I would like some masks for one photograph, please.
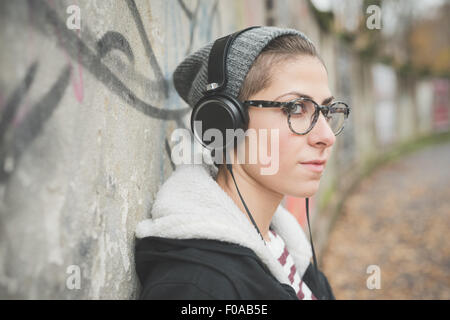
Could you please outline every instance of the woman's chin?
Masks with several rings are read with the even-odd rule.
[[[311,182],[306,185],[303,185],[298,188],[292,188],[285,194],[287,195],[300,198],[305,198],[314,196],[317,192],[319,188],[319,183],[313,182]]]

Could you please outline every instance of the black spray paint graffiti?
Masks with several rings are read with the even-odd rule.
[[[121,98],[130,106],[150,117],[163,120],[175,120],[178,127],[185,127],[180,118],[191,110],[190,108],[176,109],[162,109],[145,102],[141,99],[117,77],[111,69],[106,66],[102,60],[111,50],[118,50],[125,54],[130,63],[134,64],[134,55],[130,44],[122,34],[114,31],[107,31],[100,40],[96,41],[94,46],[90,46],[79,37],[76,32],[67,29],[64,21],[60,18],[55,10],[50,7],[46,1],[38,0],[28,0],[29,10],[33,11],[33,18],[30,22],[35,29],[48,37],[54,37],[55,30],[58,35],[57,43],[72,59],[76,60],[99,81]],[[12,159],[16,162],[29,144],[35,139],[60,102],[69,83],[72,70],[71,65],[66,66],[62,71],[52,87],[31,109],[21,122],[15,126],[11,126],[11,121],[17,113],[18,107],[32,84],[39,64],[35,61],[28,69],[25,77],[21,84],[15,89],[4,105],[0,125],[0,182],[5,182],[13,171],[13,169],[8,169],[8,160]],[[125,0],[136,26],[147,57],[157,80],[151,81],[146,79],[157,92],[162,92],[166,99],[169,94],[169,85],[162,72],[152,48],[134,0]],[[194,12],[190,12],[182,0],[177,0],[180,6],[190,20],[190,43],[186,53],[190,53],[196,24],[199,5],[197,4]],[[165,149],[170,159],[171,151],[170,146],[166,137],[165,142]],[[217,5],[217,0],[215,1],[210,17],[216,15]],[[92,35],[86,27],[87,38]],[[173,169],[176,167],[171,163]]]
[[[111,31],[107,31],[104,35],[97,43],[97,51],[99,58],[103,58],[106,54],[112,50],[118,50],[124,53],[127,57],[130,62],[134,64],[134,55],[130,45],[126,39],[123,35],[117,32]]]

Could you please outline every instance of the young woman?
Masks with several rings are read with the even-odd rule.
[[[249,119],[246,129],[256,132],[258,154],[268,155],[275,169],[269,174],[261,174],[268,164],[259,158],[252,162],[248,159],[254,147],[248,136],[235,149],[230,166],[199,164],[179,165],[159,191],[152,208],[151,217],[139,223],[136,232],[136,269],[142,285],[140,299],[335,299],[324,273],[311,264],[312,248],[298,222],[280,203],[285,195],[308,198],[317,192],[322,174],[335,142],[349,113],[348,105],[335,101],[329,88],[327,71],[312,42],[298,30],[273,27],[260,27],[243,32],[235,38],[228,51],[226,68],[228,80],[224,91],[241,102],[248,112]],[[176,91],[193,108],[204,93],[207,80],[208,56],[212,47],[212,42],[186,58],[176,69],[173,77]],[[239,153],[247,155],[244,162],[236,160]]]

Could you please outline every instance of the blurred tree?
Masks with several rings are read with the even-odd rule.
[[[434,15],[418,21],[412,26],[408,42],[408,46],[411,50],[411,63],[414,69],[418,69],[424,74],[432,74],[450,77],[450,22],[448,18],[450,15],[450,3],[445,3]]]

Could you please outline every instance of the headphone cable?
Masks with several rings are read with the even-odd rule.
[[[240,198],[249,217],[252,223],[258,232],[264,242],[265,245],[266,243],[261,233],[254,220],[245,203],[237,186],[234,175],[232,171],[232,165],[228,163],[226,165],[231,174],[233,180],[237,191]]]
[[[316,277],[318,276],[317,262],[314,248],[312,239],[312,235],[310,226],[309,215],[309,198],[306,198],[306,217],[307,215],[308,228],[310,236],[310,241],[312,250],[314,266]]]

